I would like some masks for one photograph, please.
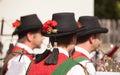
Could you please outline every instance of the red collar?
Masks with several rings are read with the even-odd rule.
[[[75,51],[72,57],[74,60],[74,58],[78,58],[78,57],[82,56],[88,59],[89,60],[90,60],[86,55],[80,52],[76,51]]]

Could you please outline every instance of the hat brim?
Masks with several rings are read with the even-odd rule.
[[[12,35],[14,35],[22,33],[31,31],[35,30],[39,30],[40,28],[40,31],[42,27],[38,26],[40,27],[36,26],[37,27],[33,26],[35,27],[29,27],[25,29],[24,28],[21,30],[18,28],[16,28]]]
[[[55,34],[49,34],[43,33],[44,36],[48,37],[52,37],[56,36],[57,37],[67,35],[72,34],[83,31],[86,29],[83,27],[81,28],[79,30],[79,28],[75,30],[67,32],[59,32]]]
[[[77,36],[83,36],[91,34],[103,33],[107,33],[108,31],[108,29],[106,28],[96,28],[89,30],[87,29],[77,33]]]

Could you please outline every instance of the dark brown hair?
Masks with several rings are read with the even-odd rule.
[[[90,34],[86,35],[77,37],[77,44],[82,43],[86,41],[92,36],[94,36],[96,39],[97,34]]]

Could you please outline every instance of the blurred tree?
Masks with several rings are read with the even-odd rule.
[[[99,18],[112,19],[120,19],[120,0],[95,0],[95,16],[98,16]]]

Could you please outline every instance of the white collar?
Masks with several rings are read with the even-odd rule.
[[[76,51],[80,52],[84,54],[89,58],[90,58],[90,53],[86,50],[81,47],[77,46],[75,46],[75,51]]]
[[[69,54],[65,49],[58,47],[59,52],[64,54],[69,57]]]
[[[31,54],[34,53],[32,49],[26,45],[21,43],[17,43],[16,46],[20,47],[26,50],[27,52]]]

